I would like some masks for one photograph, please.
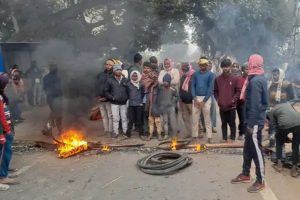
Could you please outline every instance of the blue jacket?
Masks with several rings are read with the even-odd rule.
[[[254,125],[263,126],[265,121],[266,116],[266,112],[268,105],[268,98],[267,81],[264,75],[256,75],[252,76],[249,76],[248,79],[249,83],[246,89],[245,103],[246,109],[246,114],[245,121],[248,127],[253,128]]]
[[[192,89],[192,94],[193,98],[197,96],[205,96],[204,100],[202,101],[206,102],[213,94],[214,88],[214,82],[215,74],[210,71],[203,72],[199,71],[198,71],[193,75],[192,80],[192,86],[191,91]]]

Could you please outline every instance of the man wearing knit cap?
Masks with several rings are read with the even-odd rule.
[[[211,99],[212,94],[213,96],[214,84],[214,74],[210,71],[208,70],[208,66],[209,62],[207,58],[201,57],[198,62],[200,70],[194,73],[193,77],[192,78],[192,88],[191,88],[193,99],[193,124],[192,137],[195,138],[199,137],[198,133],[199,125],[199,120],[200,114],[202,111],[204,118],[205,125],[208,141],[208,143],[212,143],[212,131],[210,115]]]
[[[263,60],[262,56],[255,54],[249,57],[248,68],[249,72],[242,89],[240,99],[245,99],[245,104],[246,112],[245,119],[246,127],[245,140],[243,152],[243,166],[242,173],[235,178],[231,180],[231,183],[243,183],[251,181],[250,173],[251,163],[253,159],[256,167],[256,181],[246,190],[252,193],[257,192],[265,188],[265,166],[263,154],[262,149],[262,131],[266,117],[266,111],[268,104],[268,100],[267,81],[265,77],[264,78]]]
[[[122,74],[122,68],[121,64],[114,64],[113,67],[113,76],[108,79],[107,82],[104,92],[107,99],[111,102],[111,106],[113,119],[113,132],[112,136],[113,138],[117,138],[119,134],[118,130],[120,118],[121,118],[123,132],[123,136],[126,137],[127,125],[127,108],[126,104],[129,96],[128,94],[127,87],[128,79],[124,78]]]

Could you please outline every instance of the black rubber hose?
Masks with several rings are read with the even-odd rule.
[[[143,158],[137,161],[137,165],[139,169],[145,173],[153,175],[165,175],[172,174],[179,170],[184,168],[192,164],[193,159],[183,154],[181,154],[173,152],[157,152],[159,153],[154,153]]]

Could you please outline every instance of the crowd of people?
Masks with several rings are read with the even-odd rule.
[[[257,54],[251,55],[246,63],[240,65],[228,58],[222,59],[220,63],[221,73],[217,75],[213,70],[213,63],[206,57],[200,57],[197,63],[199,69],[188,62],[182,62],[178,68],[170,58],[164,59],[162,68],[156,57],[152,56],[149,60],[143,62],[143,57],[138,53],[134,55],[134,64],[127,68],[118,59],[107,59],[104,63],[104,71],[98,74],[96,83],[95,92],[102,118],[105,133],[114,138],[122,137],[130,138],[136,131],[142,140],[151,140],[156,136],[159,141],[178,135],[195,140],[202,138],[206,135],[207,143],[214,143],[213,135],[216,131],[217,113],[215,109],[219,108],[222,137],[221,143],[231,143],[237,140],[244,140],[243,163],[242,172],[230,183],[242,183],[250,181],[250,170],[252,159],[256,166],[256,180],[252,186],[248,188],[248,192],[257,192],[265,187],[265,177],[264,158],[262,150],[262,131],[267,121],[269,125],[268,132],[271,146],[276,145],[276,149],[278,162],[274,167],[277,171],[281,171],[282,165],[280,153],[289,133],[293,132],[293,161],[292,176],[295,177],[299,175],[297,168],[299,154],[300,132],[300,115],[291,102],[294,98],[298,96],[299,80],[295,79],[290,82],[284,77],[284,72],[279,68],[273,68],[270,81],[266,78],[262,56]],[[18,104],[24,95],[24,84],[20,70],[16,67],[8,74],[0,74],[0,146],[2,150],[0,162],[0,184],[12,184],[17,182],[13,179],[8,177],[8,168],[12,153],[11,147],[14,133],[13,124],[18,120],[22,120]],[[63,132],[62,121],[62,100],[63,94],[57,65],[51,64],[47,75],[43,76],[34,62],[26,74],[31,80],[33,98],[32,102],[33,106],[42,104],[41,94],[44,92],[51,112],[50,119],[43,132],[46,133],[56,125],[59,133]],[[10,85],[17,89],[13,91],[19,91],[19,95],[9,95]],[[184,128],[178,126],[179,118],[183,118]],[[236,123],[236,114],[238,118],[238,127]],[[228,137],[228,125],[230,132]]]
[[[96,93],[99,103],[105,132],[109,133],[114,138],[119,136],[130,137],[132,131],[133,125],[141,137],[146,137],[151,140],[155,131],[159,140],[167,139],[171,136],[175,136],[181,131],[185,138],[203,138],[205,132],[209,143],[213,143],[212,133],[216,131],[216,103],[219,106],[222,125],[222,134],[223,138],[222,142],[233,142],[237,139],[242,140],[245,130],[245,110],[244,101],[240,99],[240,95],[243,84],[247,76],[247,64],[243,64],[241,68],[238,63],[233,63],[229,58],[225,59],[221,61],[222,74],[217,77],[212,70],[212,63],[207,57],[201,57],[198,62],[200,70],[195,69],[190,63],[186,62],[181,63],[178,70],[172,60],[167,58],[163,62],[163,68],[159,69],[158,60],[153,56],[147,61],[143,62],[140,54],[134,55],[134,63],[126,71],[119,60],[109,59],[104,62],[104,71],[98,75],[98,80],[96,86]],[[184,120],[184,130],[178,128],[178,115],[181,115]],[[239,118],[239,123],[238,128],[239,136],[236,137],[236,113],[237,111]],[[230,125],[230,140],[228,141],[227,134],[227,125]]]

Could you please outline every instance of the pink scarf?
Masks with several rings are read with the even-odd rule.
[[[248,72],[249,70],[248,76],[251,75],[259,75],[264,74],[263,63],[263,57],[257,54],[254,54],[249,57],[248,66]],[[240,97],[240,100],[244,100],[245,99],[245,95],[246,89],[248,85],[249,82],[248,77],[247,77],[243,85]]]
[[[189,83],[193,74],[195,73],[195,71],[192,67],[190,63],[189,65],[189,71],[185,74],[186,76],[184,81],[182,85],[182,90],[186,91],[187,93],[189,90]],[[181,69],[181,74],[184,75],[184,74]]]

